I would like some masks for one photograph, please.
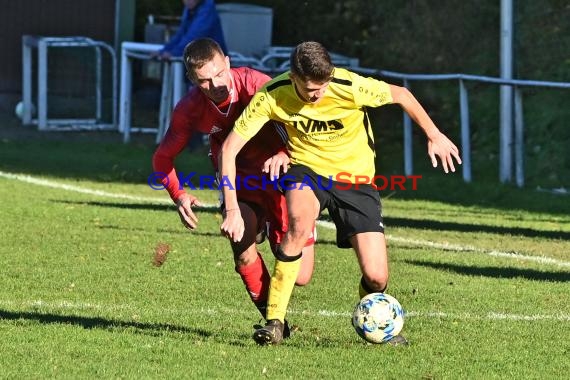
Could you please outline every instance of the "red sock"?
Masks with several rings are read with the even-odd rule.
[[[251,299],[263,317],[264,319],[266,315],[266,307],[270,280],[270,276],[262,257],[258,252],[258,256],[254,263],[236,268],[236,272],[238,272],[249,294]]]

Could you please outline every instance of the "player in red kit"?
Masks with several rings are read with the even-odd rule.
[[[173,111],[169,128],[153,156],[153,169],[168,175],[162,181],[171,198],[176,203],[181,222],[191,231],[198,227],[198,219],[191,207],[201,205],[198,199],[181,188],[174,165],[175,157],[183,151],[194,132],[201,132],[209,135],[211,162],[218,173],[218,157],[222,144],[233,127],[234,123],[253,96],[270,78],[264,74],[249,68],[230,68],[229,59],[214,40],[207,38],[195,40],[187,45],[183,55],[188,77],[195,86],[180,100]],[[254,304],[265,319],[270,276],[263,259],[257,248],[256,238],[260,231],[266,230],[271,249],[275,252],[288,228],[287,209],[284,196],[277,187],[270,184],[280,173],[287,171],[289,160],[286,148],[287,133],[281,125],[272,125],[264,128],[245,146],[236,159],[237,174],[243,178],[247,176],[248,185],[237,189],[238,208],[226,210],[222,201],[221,209],[225,212],[240,212],[244,220],[244,237],[238,242],[229,241],[234,255],[235,266]],[[296,280],[296,285],[305,285],[311,280],[314,262],[314,233],[303,248],[302,268]]]

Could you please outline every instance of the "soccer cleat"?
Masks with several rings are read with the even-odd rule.
[[[283,339],[287,339],[291,337],[295,332],[299,330],[299,327],[296,325],[292,325],[290,326],[287,320],[285,320],[283,332]],[[259,324],[255,324],[253,327],[255,330],[259,329],[263,329],[261,328],[265,327]]]
[[[409,343],[407,339],[404,336],[400,335],[396,335],[391,339],[386,342],[386,344],[393,346],[405,346],[409,345]]]
[[[281,343],[284,337],[285,325],[280,321],[276,319],[272,319],[267,322],[265,326],[261,328],[256,330],[253,334],[253,338],[257,344],[262,345],[276,345]]]

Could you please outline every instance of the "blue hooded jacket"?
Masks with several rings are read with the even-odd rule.
[[[184,8],[180,25],[175,35],[171,37],[170,41],[165,44],[161,52],[167,52],[174,56],[182,56],[186,45],[193,40],[197,38],[209,37],[215,40],[219,44],[226,55],[228,54],[219,16],[217,12],[214,0],[203,0],[197,7],[191,10],[185,7]]]

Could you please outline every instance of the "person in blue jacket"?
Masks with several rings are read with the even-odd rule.
[[[181,57],[187,44],[197,38],[208,37],[214,39],[220,46],[224,52],[224,54],[228,54],[219,16],[217,12],[214,0],[183,0],[184,8],[180,25],[177,31],[165,45],[162,49],[154,54],[161,59],[168,59],[172,57]]]

